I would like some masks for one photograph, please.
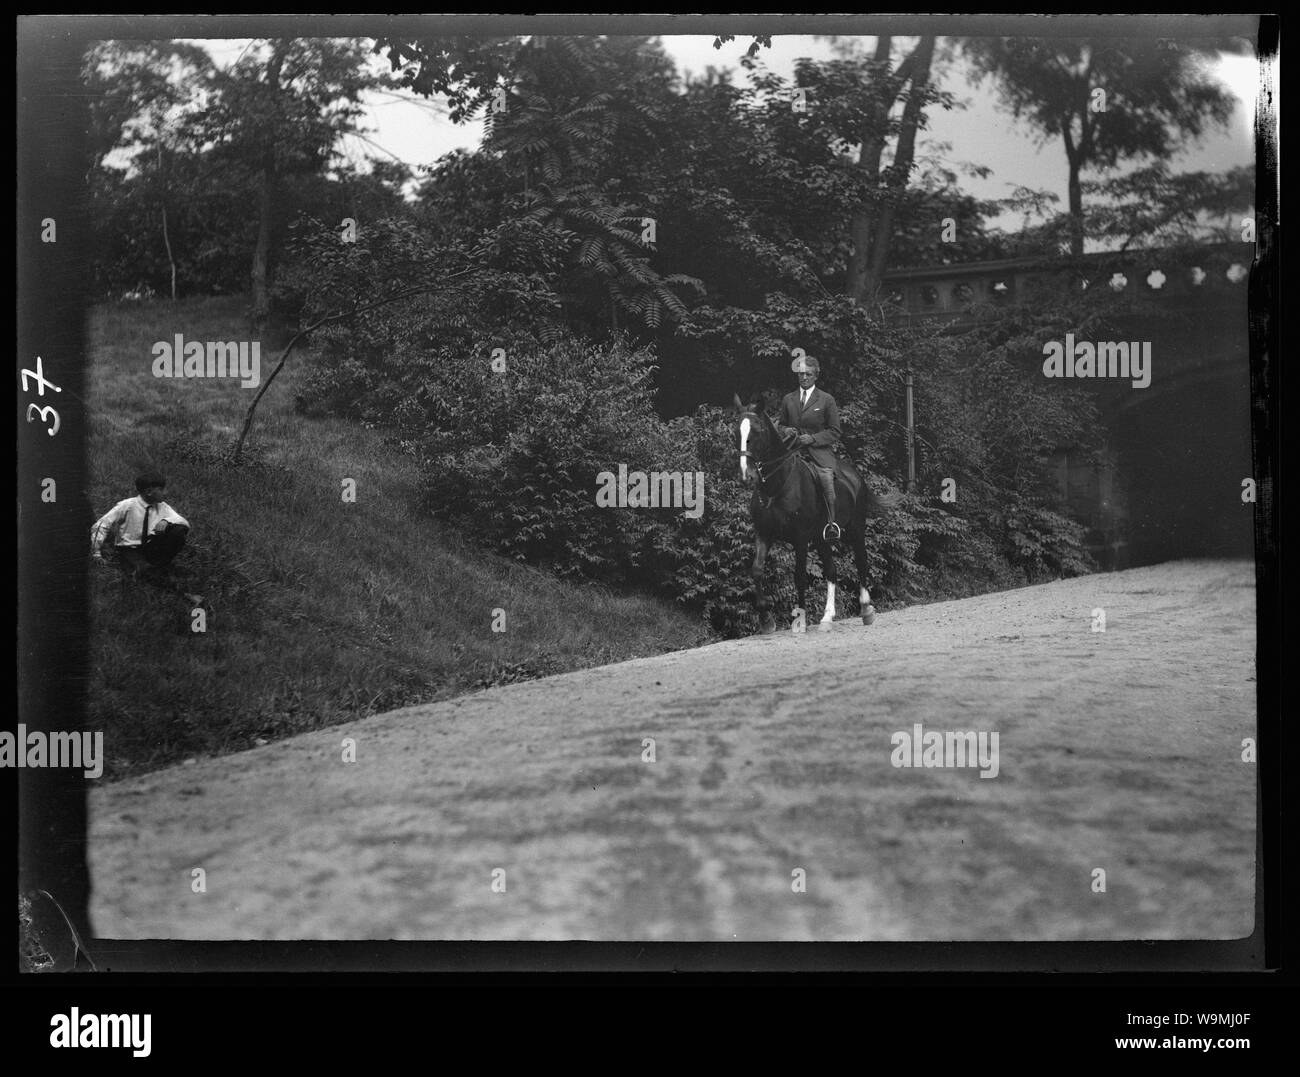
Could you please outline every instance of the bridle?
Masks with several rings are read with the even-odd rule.
[[[783,467],[794,458],[797,453],[798,446],[797,439],[777,458],[771,458],[761,461],[755,453],[747,449],[738,451],[742,458],[748,457],[752,462],[757,474],[760,488],[766,484],[770,479],[774,479]],[[747,412],[742,418],[751,415],[757,420],[758,416]]]

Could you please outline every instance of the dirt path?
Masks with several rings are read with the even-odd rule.
[[[409,709],[95,790],[91,797],[92,918],[99,937],[223,939],[803,939],[842,940],[1238,938],[1253,930],[1256,767],[1241,761],[1241,739],[1255,735],[1254,569],[1246,563],[1181,562],[881,614],[871,628],[843,620],[829,633],[751,638],[487,691],[452,702]],[[895,768],[891,736],[917,723],[932,731],[997,731],[1000,763],[996,779],[967,768]],[[192,892],[193,868],[205,871],[206,893]],[[342,761],[344,738],[356,740],[356,762]],[[1105,609],[1106,631],[1093,632],[1093,608]],[[643,738],[654,738],[655,762],[643,761]],[[1093,892],[1096,868],[1106,871],[1106,892]]]

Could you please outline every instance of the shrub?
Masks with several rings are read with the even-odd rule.
[[[361,321],[329,332],[298,403],[302,408],[340,413],[390,430],[394,443],[421,462],[426,507],[440,517],[458,522],[492,550],[554,572],[671,597],[699,613],[716,633],[731,637],[756,630],[750,569],[754,552],[748,490],[738,480],[733,425],[723,409],[701,405],[693,415],[665,421],[654,409],[656,358],[651,348],[621,336],[598,343],[567,333],[547,333],[525,320],[503,329],[442,297],[384,308]],[[1025,450],[1022,437],[1005,437],[1011,361],[976,368],[997,411],[965,420],[954,357],[941,350],[927,380],[934,415],[949,417],[942,443],[921,460],[925,474],[916,494],[870,525],[867,537],[868,586],[880,606],[964,595],[1088,570],[1078,525],[1054,510],[1041,491],[997,479]],[[596,504],[597,477],[622,465],[629,471],[704,473],[705,510],[699,519],[679,508],[609,508]],[[865,405],[851,403],[844,409],[860,467],[874,474],[890,455],[890,429]],[[771,552],[766,585],[778,611],[795,604],[792,553],[782,545]],[[931,494],[935,475],[956,475],[963,493],[957,504],[938,503]],[[882,357],[873,357],[872,378],[884,385],[890,375]],[[849,389],[855,401],[872,395],[865,374]],[[810,588],[820,588],[824,577],[814,555],[809,564]],[[857,591],[845,589],[841,613],[856,612]],[[838,565],[847,576],[855,571],[849,551],[841,550]]]

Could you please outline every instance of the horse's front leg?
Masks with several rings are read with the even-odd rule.
[[[822,539],[817,539],[817,551],[827,583],[827,595],[825,609],[818,627],[820,631],[830,631],[834,619],[836,586],[838,581],[832,544]]]
[[[763,537],[757,535],[755,557],[751,571],[755,595],[755,606],[759,617],[760,631],[766,634],[775,632],[775,620],[771,610],[771,603],[764,588],[763,579],[769,544]]]

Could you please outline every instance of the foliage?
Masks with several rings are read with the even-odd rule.
[[[337,159],[337,139],[357,129],[360,96],[380,83],[364,69],[364,49],[356,41],[290,40],[274,43],[281,61],[277,87],[268,85],[262,49],[251,48],[227,71],[220,70],[201,47],[179,43],[100,42],[88,52],[82,71],[91,101],[92,166],[90,185],[96,231],[94,272],[99,293],[115,296],[138,285],[169,293],[170,262],[175,264],[179,295],[241,292],[248,284],[250,256],[257,246],[263,216],[268,217],[271,262],[284,229],[304,213],[336,220],[370,211],[392,211],[399,202],[405,167],[380,166],[364,176]],[[269,205],[259,209],[259,187],[269,166],[275,178]]]
[[[454,321],[459,305],[426,300],[399,316],[409,335],[394,338],[395,324],[375,315],[333,331],[299,398],[305,409],[340,410],[391,431],[394,443],[421,462],[432,512],[461,523],[499,552],[558,573],[671,596],[699,611],[717,632],[752,631],[750,491],[738,483],[732,418],[716,407],[699,407],[692,415],[664,421],[654,410],[653,353],[622,336],[598,347],[569,335],[550,342],[517,328],[486,331],[474,313]],[[902,480],[889,461],[900,459],[898,425],[880,422],[902,390],[890,359],[906,347],[923,386],[922,486],[935,490],[939,476],[956,475],[964,493],[956,506],[938,506],[933,497],[913,497],[874,525],[868,543],[871,585],[885,603],[938,595],[961,563],[950,553],[971,534],[987,536],[990,555],[963,580],[1024,581],[1086,570],[1077,525],[1053,511],[1034,480],[1042,470],[1023,465],[1059,442],[1086,438],[1069,407],[1016,365],[1015,357],[1034,344],[1027,338],[1005,339],[988,363],[961,370],[953,342],[876,326],[854,304],[840,301],[841,326],[822,326],[825,385],[848,401],[844,419],[853,455],[867,474]],[[620,463],[630,472],[703,472],[707,498],[704,516],[693,520],[679,509],[609,508],[596,505],[597,475],[618,473]],[[793,600],[789,553],[778,553],[770,570],[780,601]],[[862,331],[875,331],[865,362],[848,359]],[[756,313],[748,331],[771,335],[780,328]],[[494,370],[489,359],[497,347],[505,368]],[[803,311],[812,337],[817,310]],[[986,401],[983,410],[968,407],[971,395]],[[788,357],[781,344],[771,345],[783,365]]]
[[[888,601],[909,601],[1088,570],[1079,534],[1047,480],[1053,451],[1094,449],[1100,425],[1089,396],[1037,375],[1045,339],[1100,330],[1106,315],[1097,296],[1046,285],[1012,301],[975,307],[976,329],[960,337],[897,324],[855,284],[862,235],[896,264],[939,264],[1031,254],[1058,257],[1081,228],[1112,246],[1189,241],[1249,198],[1250,173],[1172,175],[1160,162],[1115,175],[1103,170],[1162,153],[1178,128],[1194,134],[1222,117],[1224,102],[1187,53],[1163,58],[1141,43],[970,44],[966,55],[997,78],[1010,106],[1054,139],[1047,101],[1073,114],[1071,211],[1009,237],[987,225],[1005,207],[1050,216],[1052,197],[1022,188],[1000,202],[973,198],[939,146],[912,155],[927,109],[959,107],[937,78],[958,54],[931,41],[839,47],[830,61],[798,60],[791,80],[763,68],[759,38],[744,59],[749,86],[714,71],[684,80],[651,38],[539,36],[378,41],[405,88],[444,99],[454,120],[484,117],[483,145],[448,155],[423,172],[407,202],[408,170],[388,165],[363,176],[337,166],[337,134],[353,128],[366,80],[357,43],[266,44],[227,74],[206,69],[201,54],[149,52],[101,56],[100,86],[121,70],[125,83],[101,108],[99,146],[116,121],[139,152],[125,169],[104,151],[96,175],[104,287],[162,291],[167,265],[155,223],[164,200],[183,290],[236,289],[266,217],[246,212],[275,173],[276,238],[284,238],[274,296],[290,322],[314,329],[315,354],[296,385],[299,409],[377,426],[423,471],[426,503],[512,558],[566,575],[673,596],[701,612],[719,632],[741,632],[750,622],[748,493],[738,485],[729,419],[715,403],[788,385],[792,348],[821,360],[821,384],[841,401],[846,447],[872,484],[904,484],[904,380],[915,380],[917,489],[870,534],[871,584]],[[633,471],[704,471],[709,500],[704,515],[595,507],[595,476],[623,464]],[[1085,112],[1097,85],[1126,100],[1150,90],[1136,116]],[[935,501],[942,479],[957,482],[957,502]],[[268,48],[282,61],[274,89],[267,85]],[[343,215],[361,223],[349,242],[338,234]],[[779,553],[773,571],[788,581],[789,560]],[[956,242],[940,238],[950,217]]]
[[[96,168],[115,150],[134,158],[159,141],[175,142],[174,124],[196,98],[198,86],[216,72],[210,56],[202,47],[175,41],[166,42],[100,41],[89,48],[83,63],[82,77],[87,89],[90,118],[88,137],[91,160]]]
[[[1234,168],[1222,173],[1195,172],[1172,173],[1163,161],[1126,174],[1083,185],[1091,200],[1087,231],[1120,251],[1132,247],[1171,247],[1191,245],[1207,241],[1240,242],[1242,217],[1253,215],[1255,185],[1253,168]]]

